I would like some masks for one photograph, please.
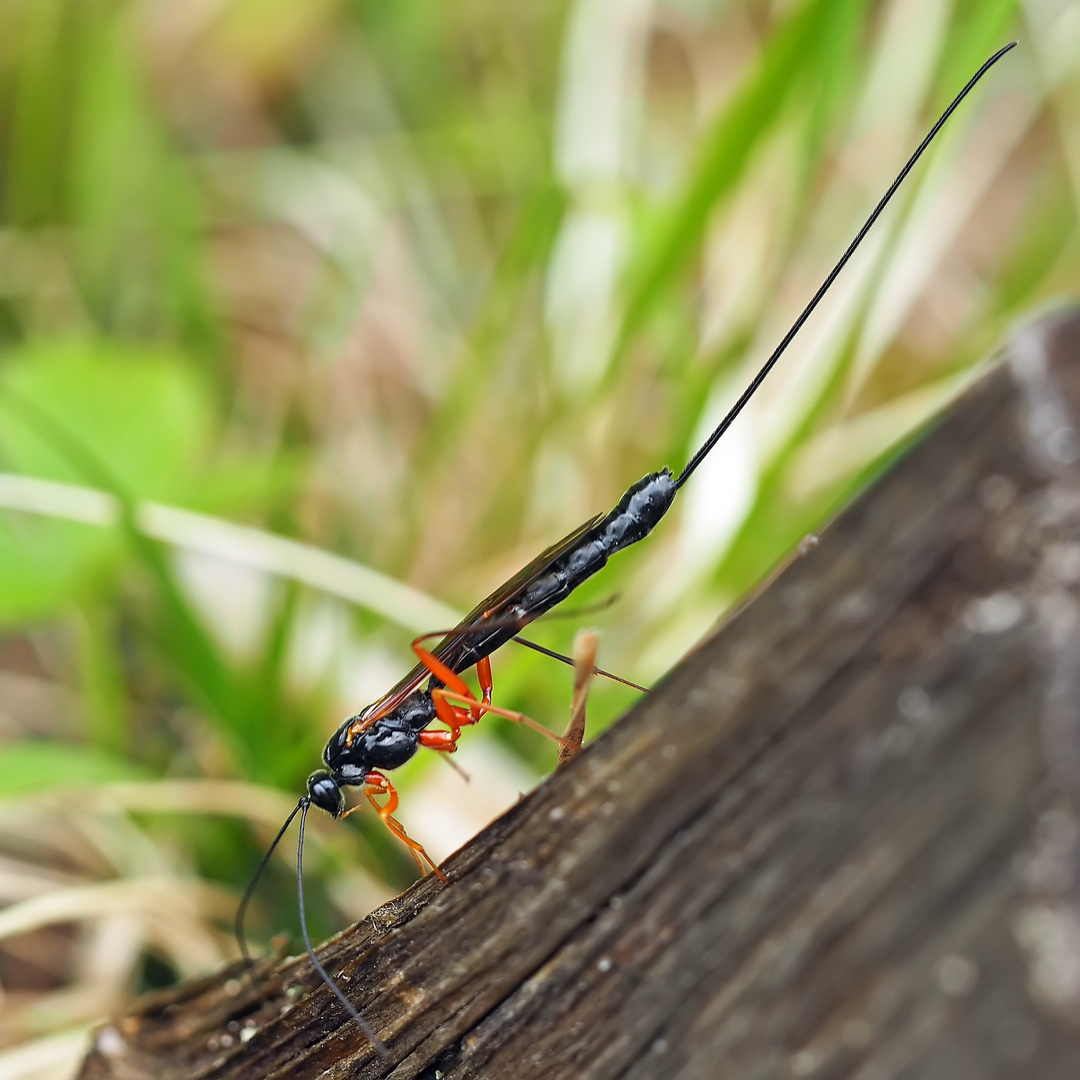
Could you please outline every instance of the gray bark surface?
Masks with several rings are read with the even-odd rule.
[[[1015,337],[1004,357],[892,469],[620,722],[447,862],[448,887],[428,878],[319,950],[323,962],[390,1048],[391,1061],[379,1058],[302,957],[261,965],[253,985],[229,971],[147,999],[99,1032],[82,1080],[245,1080],[364,1077],[538,1080],[709,1080],[715,1077],[964,1080],[1016,1077],[1075,1080],[1080,1069],[1080,315],[1045,320]]]

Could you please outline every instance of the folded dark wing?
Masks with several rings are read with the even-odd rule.
[[[470,639],[477,630],[506,617],[509,609],[528,584],[545,572],[557,560],[582,540],[605,515],[597,514],[540,554],[479,604],[455,627],[446,634],[431,652],[452,670],[458,672],[476,661],[469,648]],[[372,704],[356,729],[357,734],[368,728],[377,720],[392,711],[413,693],[421,688],[430,677],[430,672],[423,664],[419,664],[379,700]],[[518,618],[514,624],[520,628],[531,620]]]

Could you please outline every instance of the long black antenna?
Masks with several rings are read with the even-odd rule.
[[[1018,43],[1014,41],[999,50],[983,64],[946,109],[900,172],[847,249],[808,304],[735,404],[686,465],[675,482],[675,488],[680,488],[708,454],[744,408],[830,287],[913,167],[950,117],[987,71]]]
[[[238,906],[234,922],[234,931],[238,946],[247,968],[250,973],[253,962],[248,949],[244,928],[246,912],[260,880],[276,848],[295,817],[302,807],[304,800],[301,799],[285,820],[259,864],[244,893]]]
[[[311,804],[309,798],[305,796],[300,801],[290,820],[300,810],[300,817],[297,856],[297,882],[299,915],[302,934],[308,956],[313,966],[322,979],[342,1004],[375,1049],[385,1059],[389,1059],[389,1052],[385,1044],[375,1035],[356,1008],[348,999],[322,965],[317,956],[312,945],[307,925],[303,884],[303,853],[306,817]]]

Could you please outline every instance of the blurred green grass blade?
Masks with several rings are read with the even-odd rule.
[[[119,551],[116,536],[100,530],[65,522],[18,521],[0,515],[0,627],[14,627],[23,622],[34,622],[56,615],[78,599],[93,592],[101,579],[103,570]]]
[[[132,48],[133,28],[125,5],[86,4],[76,22],[79,32],[78,63],[68,77],[76,84],[71,120],[71,166],[67,173],[72,212],[81,227],[75,236],[80,285],[100,329],[110,333],[175,335],[200,348],[200,357],[218,345],[217,323],[209,304],[200,249],[204,214],[189,166],[172,147],[165,130],[150,107],[152,97],[136,50]]]
[[[300,760],[317,758],[320,741],[313,728],[279,693],[268,694],[266,685],[227,658],[186,597],[169,562],[167,548],[144,534],[137,522],[137,501],[82,432],[74,432],[28,395],[23,395],[8,383],[8,406],[81,476],[112,494],[119,501],[121,530],[135,558],[153,582],[157,604],[147,604],[142,629],[165,662],[215,722],[226,741],[235,763],[254,779],[284,783],[300,771]],[[271,635],[268,655],[269,671],[282,671],[287,634],[293,623],[293,612],[286,607],[276,633]]]
[[[242,515],[270,506],[291,505],[299,498],[310,467],[309,455],[306,449],[285,447],[272,454],[214,459],[212,471],[190,474],[174,501],[187,509],[235,520]]]
[[[130,719],[123,667],[116,645],[118,637],[114,614],[106,605],[89,603],[81,606],[74,616],[74,637],[85,737],[90,746],[104,753],[122,755],[131,751]]]
[[[55,789],[94,785],[116,781],[146,779],[146,772],[124,759],[99,749],[56,741],[20,741],[0,744],[0,799],[44,793]]]
[[[543,276],[566,204],[566,194],[554,184],[544,183],[529,191],[503,243],[479,308],[472,319],[467,348],[445,390],[433,404],[433,413],[414,454],[416,462],[436,461],[453,453],[453,448],[467,442],[478,421],[491,424],[492,418],[484,415],[485,389],[493,370],[500,372],[509,367],[504,358],[510,342],[516,342],[515,331],[533,316],[530,309],[531,285]],[[526,352],[527,360],[513,366],[528,369],[519,375],[511,369],[507,374],[524,384],[519,397],[520,415],[495,418],[498,423],[515,422],[522,433],[529,422],[534,426],[539,420],[531,390],[543,377],[543,353],[533,336]],[[480,532],[483,526],[477,521],[475,531]]]
[[[5,216],[10,223],[26,229],[56,223],[63,213],[63,169],[59,167],[63,157],[68,85],[67,72],[72,59],[69,37],[64,28],[69,6],[62,0],[36,0],[23,5],[8,25],[20,23],[21,40],[16,45],[16,66],[10,151],[6,156]]]
[[[105,344],[28,347],[17,354],[4,373],[0,402],[6,419],[0,430],[0,450],[18,469],[32,474],[92,482],[113,494],[121,502],[121,523],[134,553],[155,581],[163,607],[163,626],[174,655],[215,715],[227,718],[236,706],[227,664],[179,591],[161,549],[134,526],[136,496],[164,495],[183,483],[207,440],[210,409],[191,368]],[[10,582],[5,594],[23,608],[39,597],[26,597],[26,586]],[[78,528],[63,522],[38,523],[61,537]],[[28,572],[39,556],[24,551],[19,559]],[[27,573],[27,582],[41,584],[42,574]],[[62,598],[56,593],[47,598],[54,603]]]
[[[137,523],[142,533],[177,550],[228,562],[274,578],[296,583],[370,612],[374,616],[414,632],[428,631],[433,626],[457,623],[461,612],[370,567],[327,550],[257,528],[158,502],[144,502],[138,506]],[[34,537],[32,521],[41,519],[89,525],[96,530],[113,528],[120,518],[116,497],[99,489],[0,470],[0,512],[11,510],[11,517],[0,517],[18,535],[21,529]]]
[[[149,639],[156,644],[160,655],[179,674],[212,719],[217,720],[235,753],[239,753],[236,736],[238,730],[244,730],[242,695],[226,658],[185,597],[168,562],[166,551],[161,544],[146,537],[136,526],[134,502],[114,487],[113,492],[121,500],[123,530],[132,551],[155,585],[159,607],[153,620],[146,620],[145,630]]]
[[[1046,177],[1041,185],[1042,191],[1032,202],[1015,236],[1012,248],[1003,262],[999,277],[991,285],[992,290],[986,306],[989,311],[1000,314],[1012,312],[1039,299],[1044,293],[1046,284],[1070,247],[1075,250],[1077,242],[1076,230],[1062,228],[1062,222],[1072,215],[1075,204],[1068,189],[1056,178]],[[1053,289],[1052,280],[1048,288]]]
[[[319,727],[308,709],[295,700],[287,685],[287,664],[300,610],[300,591],[295,583],[287,582],[282,589],[259,655],[243,679],[245,706],[242,716],[245,727],[239,732],[243,745],[243,754],[251,775],[264,782],[286,789],[311,769],[312,763],[319,760],[323,742]]]
[[[616,351],[620,353],[701,244],[711,214],[736,185],[756,149],[769,134],[795,87],[804,83],[803,77],[832,25],[836,0],[810,0],[772,30],[747,80],[702,139],[690,180],[672,210],[664,215],[643,243],[629,271],[625,311],[617,339]]]
[[[941,55],[935,84],[937,88],[932,103],[932,112],[940,112],[972,74],[994,51],[1007,43],[1017,18],[1017,0],[965,0],[956,6]]]
[[[812,189],[810,183],[814,169],[820,165],[823,149],[837,120],[850,110],[861,73],[860,32],[871,13],[864,0],[838,0],[828,10],[820,31],[820,45],[809,60],[813,70],[811,78],[815,89],[809,100],[808,116],[804,131],[800,161],[801,181],[798,186],[804,205],[809,202]]]

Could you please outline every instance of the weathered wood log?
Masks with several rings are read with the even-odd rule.
[[[617,725],[451,859],[447,888],[429,878],[325,946],[320,957],[390,1047],[391,1064],[378,1057],[302,957],[261,967],[253,986],[230,971],[146,1000],[99,1032],[83,1080],[353,1077],[676,1080],[719,1077],[1074,1078],[1080,1074],[1080,442],[1080,316],[1072,313],[1019,334],[994,368],[867,494]]]

